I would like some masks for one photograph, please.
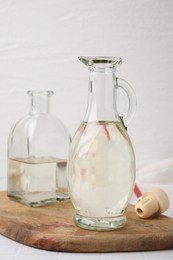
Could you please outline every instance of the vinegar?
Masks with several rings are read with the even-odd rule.
[[[39,206],[43,204],[52,202],[56,200],[63,192],[67,192],[66,174],[66,161],[60,160],[55,158],[47,157],[45,158],[25,158],[9,159],[8,164],[9,177],[8,182],[8,195],[11,197],[31,206]],[[68,194],[65,195],[68,196]]]
[[[71,156],[69,162],[69,182],[71,198],[79,216],[82,216],[94,218],[99,217],[103,218],[121,216],[125,210],[132,194],[134,186],[135,170],[134,153],[128,136],[122,124],[118,122],[105,122],[87,123],[83,122],[78,131],[73,139],[71,149]]]

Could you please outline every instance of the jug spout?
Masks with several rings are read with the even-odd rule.
[[[88,66],[89,69],[103,70],[104,69],[114,69],[119,65],[122,63],[122,59],[119,57],[115,57],[97,56],[78,56],[79,60],[84,63],[84,64]]]

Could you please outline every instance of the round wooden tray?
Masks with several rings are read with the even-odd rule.
[[[154,250],[169,249],[173,248],[173,219],[163,216],[156,218],[145,220],[140,219],[135,215],[133,206],[129,205],[126,215],[127,217],[127,225],[122,229],[117,231],[103,232],[88,231],[78,228],[73,221],[74,210],[70,201],[53,204],[38,208],[32,208],[10,200],[7,196],[5,192],[0,192],[0,233],[5,236],[26,245],[45,250],[71,252],[109,252]]]

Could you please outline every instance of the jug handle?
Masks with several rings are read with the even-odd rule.
[[[121,87],[126,93],[128,97],[129,105],[128,110],[126,115],[120,117],[125,127],[127,127],[132,119],[135,113],[137,104],[136,96],[133,89],[132,88],[129,84],[129,83],[124,80],[120,78],[117,78],[116,76],[116,87]]]

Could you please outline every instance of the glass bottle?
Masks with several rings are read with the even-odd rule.
[[[121,62],[121,58],[107,57],[79,57],[79,60],[83,62],[89,68],[89,90],[87,110],[83,121],[79,127],[71,143],[68,167],[68,173],[69,189],[72,202],[76,210],[74,220],[77,225],[82,228],[92,230],[112,230],[120,228],[124,226],[126,222],[125,211],[133,192],[135,180],[135,157],[131,142],[126,131],[126,127],[130,121],[134,114],[136,106],[136,99],[133,91],[130,87],[127,82],[115,76],[115,71],[117,67]],[[119,87],[123,88],[127,94],[129,99],[129,108],[126,116],[120,117],[117,111],[116,95]]]
[[[31,99],[31,106],[29,114],[24,117],[16,123],[10,134],[8,142],[8,196],[13,199],[31,206],[38,206],[59,200],[64,200],[69,198],[67,181],[66,166],[67,159],[70,142],[70,136],[66,128],[60,120],[49,112],[50,104],[50,98],[54,93],[51,91],[28,91],[27,93]]]

